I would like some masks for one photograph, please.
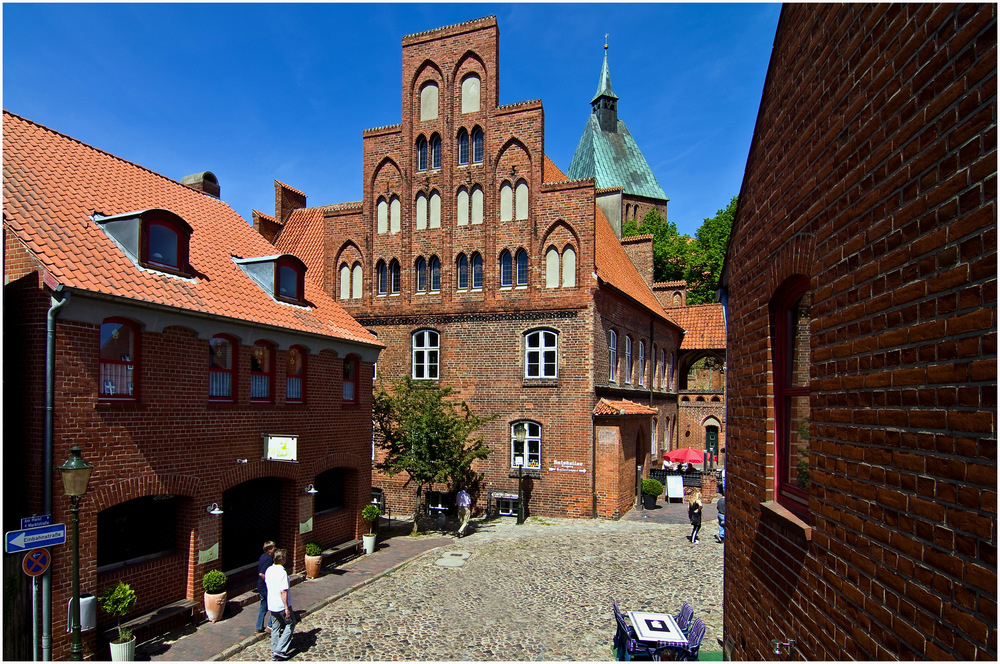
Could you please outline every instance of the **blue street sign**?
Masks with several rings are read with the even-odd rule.
[[[51,515],[48,514],[44,515],[39,515],[23,518],[21,520],[21,528],[24,529],[34,528],[38,527],[51,525]]]
[[[66,543],[65,524],[60,524],[7,532],[5,536],[5,552],[10,553],[15,553],[39,547],[45,547]]]

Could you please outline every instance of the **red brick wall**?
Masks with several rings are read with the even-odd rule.
[[[771,659],[769,639],[796,640],[794,659],[996,659],[996,30],[996,5],[786,5],[782,10],[728,255],[728,516],[737,527],[727,529],[724,624],[734,660]],[[774,503],[774,431],[768,302],[784,280],[796,274],[808,276],[811,290],[811,481],[807,516],[797,519]]]

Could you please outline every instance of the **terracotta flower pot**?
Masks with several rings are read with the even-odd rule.
[[[320,576],[322,564],[322,555],[315,556],[305,555],[304,558],[307,578],[314,579]]]
[[[210,594],[206,592],[204,595],[204,602],[206,615],[209,621],[214,623],[222,617],[224,613],[227,601],[227,592],[216,594]]]

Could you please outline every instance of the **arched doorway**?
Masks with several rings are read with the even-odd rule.
[[[719,456],[719,438],[720,424],[717,419],[710,417],[704,421],[705,439],[705,448],[713,460]]]
[[[221,550],[221,569],[228,574],[248,565],[254,565],[261,555],[261,545],[268,539],[280,543],[280,478],[266,477],[247,481],[223,492],[223,504]]]

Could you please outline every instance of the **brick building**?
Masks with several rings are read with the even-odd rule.
[[[544,154],[544,115],[540,100],[498,106],[498,26],[492,17],[403,37],[402,49],[402,123],[363,132],[363,201],[309,208],[304,193],[275,182],[275,215],[254,211],[254,225],[281,251],[299,255],[343,306],[387,346],[377,365],[379,378],[406,375],[451,386],[480,414],[498,416],[482,432],[494,452],[476,468],[484,474],[476,508],[512,512],[517,494],[517,457],[526,458],[527,509],[530,514],[616,517],[634,505],[638,465],[646,472],[677,419],[676,381],[671,378],[682,334],[653,294],[651,237],[626,251],[615,233],[626,205],[629,211],[639,198],[620,183],[599,190],[593,179],[568,179]],[[386,490],[393,510],[412,510],[414,497],[399,478],[377,477],[373,483]],[[649,268],[636,269],[631,254],[642,255]],[[653,177],[661,208],[667,201]],[[526,441],[515,439],[520,426],[526,427]],[[593,113],[609,110],[595,102]]]
[[[178,601],[186,607],[201,601],[203,572],[219,568],[230,576],[230,592],[239,592],[244,575],[254,584],[261,543],[270,538],[289,549],[294,569],[300,570],[306,540],[329,545],[359,536],[359,508],[371,500],[371,382],[380,344],[306,275],[307,267],[293,255],[279,254],[222,200],[213,174],[198,174],[186,186],[5,111],[3,118],[4,190],[4,529],[18,530],[21,516],[51,513],[53,523],[70,523],[69,503],[54,467],[65,461],[76,444],[95,468],[80,506],[80,591],[95,594],[123,579],[138,593],[137,615]],[[53,660],[67,657],[66,608],[71,592],[71,546],[52,546],[51,588]],[[5,583],[5,621],[18,635],[31,635],[30,593],[17,598]],[[45,414],[47,319],[54,322],[51,443]],[[94,631],[84,632],[88,657],[100,647]],[[4,651],[9,657],[30,658],[30,652]]]
[[[896,659],[997,660],[996,273],[996,5],[785,5],[780,17],[726,262],[728,345],[728,516],[724,616],[726,649],[733,659],[879,660]]]

